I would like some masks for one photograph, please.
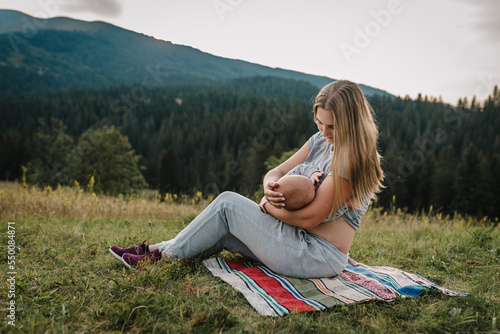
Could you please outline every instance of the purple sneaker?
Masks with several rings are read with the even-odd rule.
[[[142,255],[148,253],[148,245],[145,244],[146,239],[140,244],[138,244],[128,248],[122,248],[116,245],[109,248],[110,252],[120,261],[122,260],[122,256],[125,254],[129,254]]]
[[[141,255],[136,255],[128,253],[124,254],[121,260],[126,266],[130,268],[138,266],[138,264],[143,263],[155,263],[159,261],[162,257],[160,251],[156,248],[153,252],[149,252],[145,254]]]

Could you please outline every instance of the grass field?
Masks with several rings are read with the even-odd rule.
[[[161,203],[150,191],[134,197],[120,198],[98,196],[79,188],[37,189],[14,183],[0,183],[1,277],[2,286],[0,310],[3,319],[1,333],[119,333],[123,332],[166,333],[248,333],[450,333],[499,333],[500,295],[500,234],[497,219],[476,219],[458,216],[450,218],[433,212],[417,215],[406,214],[396,209],[383,214],[378,209],[370,209],[365,216],[361,228],[356,235],[350,255],[355,260],[366,264],[392,266],[421,275],[449,289],[470,293],[464,297],[451,297],[432,292],[413,299],[400,299],[390,302],[375,302],[336,308],[323,312],[301,313],[278,318],[264,317],[257,314],[241,294],[210,274],[198,260],[149,266],[140,271],[128,269],[109,253],[108,248],[112,244],[127,245],[140,242],[149,237],[151,243],[172,238],[208,204],[199,197]],[[7,267],[9,244],[15,242],[15,263],[12,268]],[[15,327],[8,325],[11,301],[15,302]],[[224,253],[224,257],[239,258],[234,254]]]

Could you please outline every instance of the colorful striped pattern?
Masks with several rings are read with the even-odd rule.
[[[211,271],[213,275],[221,278],[243,294],[249,302],[260,314],[268,316],[280,316],[296,312],[322,310],[339,305],[346,305],[374,300],[391,300],[399,296],[404,298],[417,296],[423,291],[434,289],[438,290],[448,295],[467,295],[465,294],[445,289],[417,275],[405,272],[395,268],[368,266],[356,262],[350,258],[346,269],[339,275],[332,278],[310,279],[299,279],[277,275],[264,266],[255,266],[250,263],[246,263],[218,258],[211,258],[202,262]]]

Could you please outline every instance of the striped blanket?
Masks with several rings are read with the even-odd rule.
[[[213,275],[219,277],[244,295],[249,302],[261,315],[272,316],[280,316],[296,312],[323,310],[339,305],[346,305],[374,300],[391,300],[399,296],[404,298],[417,296],[423,291],[434,289],[438,290],[447,295],[466,295],[466,294],[445,289],[420,276],[389,267],[367,266],[350,259],[346,268],[340,275],[332,278],[310,279],[299,279],[277,275],[264,266],[256,266],[250,263],[218,258],[211,258],[203,261],[203,263]]]

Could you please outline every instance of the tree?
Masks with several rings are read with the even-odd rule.
[[[436,162],[434,156],[430,155],[425,161],[422,167],[418,176],[418,180],[416,188],[417,198],[417,208],[423,208],[428,209],[431,203],[430,199],[432,191],[433,186],[432,182],[435,172],[435,168]]]
[[[34,158],[28,163],[28,180],[40,186],[50,186],[54,187],[58,184],[67,185],[71,182],[69,171],[66,165],[66,156],[74,148],[74,139],[65,133],[66,128],[60,120],[52,118],[50,126],[46,126],[45,122],[41,121],[42,126],[36,134],[37,140]]]
[[[146,187],[147,185],[140,171],[138,164],[140,156],[136,155],[129,142],[128,138],[122,135],[119,130],[112,126],[110,127],[106,126],[99,129],[90,129],[83,133],[78,140],[78,144],[69,154],[67,160],[73,178],[82,184],[87,184],[93,175],[95,180],[94,189],[96,191],[113,195],[120,194],[129,194]]]
[[[463,153],[460,163],[458,164],[456,178],[456,206],[462,211],[473,214],[477,214],[479,211],[480,205],[481,189],[480,191],[481,178],[479,166],[479,158],[477,149],[474,144],[471,143]]]
[[[161,156],[160,163],[160,167],[158,171],[159,177],[159,191],[163,198],[166,193],[176,194],[180,193],[181,187],[181,183],[182,173],[180,169],[181,167],[179,161],[178,154],[173,146],[169,146],[166,150],[163,151]]]
[[[434,175],[433,175],[431,195],[431,202],[438,210],[442,210],[446,213],[450,213],[455,207],[453,204],[455,200],[455,173],[457,166],[457,158],[453,146],[449,145],[440,151]]]
[[[480,174],[479,187],[481,191],[479,205],[481,215],[486,215],[492,218],[498,217],[500,212],[500,203],[499,178],[498,174],[499,163],[498,156],[489,157],[485,156],[480,158],[479,167]]]

